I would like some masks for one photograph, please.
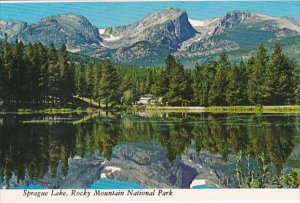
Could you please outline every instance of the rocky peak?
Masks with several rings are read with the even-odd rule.
[[[237,10],[230,12],[229,12],[222,18],[226,21],[236,21],[241,22],[245,21],[249,19],[253,16],[253,13],[248,11],[244,11]]]
[[[156,24],[162,23],[169,20],[173,20],[182,17],[180,16],[187,17],[187,15],[185,11],[181,11],[180,9],[176,8],[167,8],[158,12],[147,15],[141,22],[145,21],[147,22],[158,23]]]
[[[241,23],[249,20],[253,18],[254,13],[246,11],[244,11],[234,10],[236,11],[228,12],[224,17],[220,18],[220,19],[218,24],[214,30],[213,35],[217,35],[223,32],[224,31],[229,29]]]
[[[41,19],[38,23],[31,24],[29,30],[21,35],[21,39],[26,42],[37,42],[41,41],[45,43],[43,44],[49,45],[53,42],[59,48],[62,44],[66,44],[69,51],[80,51],[83,46],[90,46],[92,45],[99,46],[100,42],[98,28],[94,26],[90,23],[86,17],[80,15],[70,14],[62,14],[60,15],[50,16],[46,18]]]
[[[27,23],[25,22],[15,20],[3,21],[5,20],[0,20],[0,39],[3,39],[6,33],[8,37],[9,42],[10,41],[12,41],[16,39],[19,34],[25,31],[29,27]]]
[[[125,26],[121,26],[113,28],[109,28],[104,31],[104,36],[110,36],[110,40],[112,37],[119,40],[113,41],[105,40],[112,46],[125,46],[132,45],[140,41],[146,41],[152,44],[157,45],[162,45],[165,47],[169,47],[169,49],[177,49],[179,44],[195,35],[196,32],[189,22],[186,12],[173,8],[168,8],[159,12],[148,15],[141,20],[133,24]],[[119,42],[122,41],[122,43]]]
[[[41,19],[40,24],[42,23],[49,24],[59,24],[63,26],[70,26],[74,28],[78,27],[78,26],[82,27],[83,26],[92,26],[90,22],[89,22],[87,18],[81,15],[69,14],[59,14],[61,15],[50,16],[46,18]]]

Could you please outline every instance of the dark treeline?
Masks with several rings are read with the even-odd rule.
[[[224,52],[217,61],[213,60],[202,66],[196,64],[194,70],[185,70],[180,63],[170,56],[166,60],[166,65],[159,79],[161,88],[159,93],[172,105],[178,105],[186,103],[193,105],[209,106],[216,105],[278,105],[295,104],[296,100],[296,89],[297,85],[296,74],[296,66],[294,62],[282,53],[280,46],[277,43],[274,48],[274,52],[269,56],[265,47],[261,45],[258,50],[256,57],[253,57],[246,61],[241,60],[239,64],[231,65],[227,56]]]
[[[164,67],[150,68],[143,68],[135,67],[129,68],[117,67],[117,73],[120,80],[119,85],[119,92],[124,104],[131,104],[138,100],[141,95],[148,94],[163,98],[163,103],[176,106],[187,105],[199,105],[203,106],[220,105],[278,105],[297,104],[299,99],[300,94],[298,82],[298,73],[295,62],[283,54],[279,44],[275,44],[273,54],[268,55],[266,49],[262,44],[259,48],[256,57],[249,58],[247,61],[241,60],[239,64],[231,65],[227,56],[224,52],[218,60],[212,60],[201,66],[197,63],[194,69],[185,69],[184,66],[171,55],[166,58]],[[102,97],[97,97],[98,86],[97,88],[97,66],[93,67],[90,66],[77,69],[76,74],[77,87],[83,87],[76,90],[81,90],[77,94],[100,99]]]
[[[116,69],[108,59],[100,63],[96,60],[92,60],[84,66],[84,74],[80,72],[83,62],[73,59],[66,50],[66,46],[64,44],[58,51],[53,44],[48,48],[40,43],[24,45],[21,41],[16,40],[14,44],[9,43],[4,39],[0,44],[0,103],[2,100],[4,106],[27,106],[36,105],[71,106],[73,101],[73,95],[78,94],[82,96],[87,96],[96,98],[100,97],[105,100],[120,101],[119,81]],[[83,75],[84,82],[83,86],[80,86]],[[96,68],[92,70],[91,66]]]
[[[300,90],[298,83],[299,75],[295,62],[283,54],[279,44],[275,44],[273,52],[270,56],[262,44],[258,50],[256,56],[246,60],[241,60],[239,64],[231,64],[226,54],[221,54],[219,60],[212,60],[202,65],[196,64],[194,69],[185,69],[183,65],[171,55],[166,58],[164,66],[154,68],[126,67],[113,64],[108,60],[101,61],[90,58],[84,61],[77,60],[68,53],[64,44],[58,51],[53,44],[48,48],[39,43],[24,46],[21,41],[17,41],[13,44],[8,43],[6,39],[0,43],[0,98],[3,102],[3,106],[8,105],[22,106],[27,105],[44,105],[67,106],[72,104],[74,95],[88,98],[107,104],[126,104],[130,105],[136,102],[141,95],[150,94],[162,98],[163,104],[176,106],[189,105],[203,106],[222,105],[276,105],[299,104]]]
[[[66,47],[62,46],[58,52],[52,44],[50,48],[47,48],[40,43],[34,45],[30,44],[25,47],[22,42],[18,41],[14,44],[9,44],[6,40],[1,43],[0,58],[0,97],[2,100],[4,105],[23,105],[47,103],[51,102],[54,104],[60,97],[60,101],[64,103],[71,100],[73,91],[75,90],[74,83],[74,64],[68,62]]]
[[[239,64],[231,65],[227,56],[224,52],[218,60],[212,60],[201,66],[197,63],[194,69],[185,69],[182,64],[170,55],[165,61],[165,66],[160,68],[118,68],[117,71],[121,80],[120,86],[121,96],[123,93],[123,102],[130,104],[135,101],[143,94],[150,94],[163,98],[164,103],[175,106],[182,105],[199,105],[203,106],[220,105],[278,105],[297,104],[299,99],[298,75],[295,62],[283,54],[279,44],[275,44],[273,54],[268,55],[266,49],[262,44],[259,48],[256,57],[253,57],[246,61],[241,60]]]

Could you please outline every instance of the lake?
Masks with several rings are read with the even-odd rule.
[[[242,187],[236,174],[239,167],[246,178],[249,167],[252,174],[259,174],[264,164],[268,167],[270,179],[284,175],[294,168],[300,168],[300,115],[294,114],[256,114],[168,113],[126,112],[102,113],[86,114],[4,114],[0,115],[0,187],[5,188],[95,188],[107,189],[126,188],[232,188]],[[275,187],[271,183],[266,183],[263,187]]]

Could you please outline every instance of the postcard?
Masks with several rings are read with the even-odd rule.
[[[300,1],[0,1],[0,202],[57,201],[189,201],[195,202],[222,201],[300,202]]]

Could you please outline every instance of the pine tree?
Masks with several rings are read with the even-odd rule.
[[[245,70],[240,66],[243,66],[243,60],[242,62],[241,60],[239,68],[238,66],[234,66],[233,68],[229,70],[226,80],[228,81],[228,85],[227,85],[225,97],[227,105],[242,105],[246,104],[246,98],[245,91],[246,85],[244,77],[245,75]]]
[[[251,65],[249,75],[247,90],[249,102],[253,105],[262,105],[268,96],[268,92],[269,92],[264,82],[267,68],[268,61],[268,57],[266,47],[265,49],[264,45],[260,45],[257,55],[253,64]]]
[[[4,65],[3,56],[3,40],[0,40],[0,102],[4,101],[3,100],[4,84],[4,76],[5,78],[4,74],[3,63]]]
[[[100,105],[100,101],[101,99],[99,89],[99,84],[101,77],[101,66],[99,65],[95,65],[93,69],[93,96],[99,103],[99,107]]]
[[[170,67],[166,66],[167,70],[170,71],[169,80],[169,85],[168,90],[166,94],[166,99],[169,104],[174,105],[182,105],[182,106],[187,102],[186,97],[186,93],[188,85],[187,82],[186,78],[186,74],[183,66],[180,62],[176,62],[175,65],[173,62],[171,63],[173,67]],[[168,65],[168,63],[165,64]]]
[[[33,55],[30,57],[32,57],[30,61],[31,68],[29,68],[31,78],[31,82],[30,86],[32,98],[33,98],[33,101],[36,105],[36,103],[40,102],[41,98],[40,85],[41,67],[40,60],[39,49],[37,44],[34,44],[33,47]]]
[[[120,84],[119,79],[117,74],[116,69],[109,60],[105,60],[104,62],[103,60],[102,67],[101,78],[99,82],[99,90],[101,98],[104,98],[105,100],[106,105],[106,109],[108,109],[108,105],[110,102],[114,102],[116,103],[120,102],[120,97],[119,86]]]
[[[224,72],[221,67],[217,67],[216,72],[216,74],[212,82],[211,86],[209,90],[208,101],[208,105],[224,105],[224,89],[225,81]]]
[[[122,96],[122,102],[126,104],[132,104],[134,101],[134,92],[133,85],[131,81],[131,79],[128,74],[125,74],[123,78],[122,79],[120,87],[120,90],[123,95]]]
[[[295,69],[294,76],[294,79],[295,77],[294,82],[296,87],[295,88],[295,93],[294,91],[295,97],[295,104],[298,105],[300,104],[300,70],[299,68]]]
[[[163,96],[164,100],[167,100],[166,95],[167,94],[169,90],[170,78],[171,80],[173,70],[177,65],[176,59],[171,55],[167,55],[169,56],[165,59],[165,66],[160,75],[160,79],[159,84],[160,88],[159,95],[162,96]]]
[[[59,82],[59,97],[63,102],[65,105],[67,101],[71,101],[72,99],[75,87],[74,86],[75,81],[74,76],[74,64],[69,64],[68,59],[68,55],[65,44],[63,44],[60,49],[59,54],[59,69],[60,73]]]
[[[86,86],[84,96],[90,98],[94,97],[93,96],[94,85],[93,81],[94,83],[93,72],[93,68],[91,64],[88,64],[85,69],[85,88]]]
[[[66,100],[67,101],[72,102],[73,98],[73,96],[75,93],[76,88],[75,85],[75,65],[72,61],[65,71],[64,79],[66,94],[65,93],[64,97]]]
[[[228,56],[224,53],[223,52],[220,56],[216,70],[216,73],[212,82],[210,89],[209,88],[208,103],[210,105],[226,105],[225,96],[225,92],[227,84],[226,76],[225,76],[228,71],[229,73],[230,64],[228,60]]]
[[[200,93],[202,78],[202,73],[201,68],[197,61],[195,67],[195,68],[192,73],[192,81],[193,97],[192,95],[193,102],[194,104],[199,105],[200,101]]]
[[[3,100],[3,104],[4,106],[7,104],[11,103],[11,92],[10,92],[12,87],[11,82],[12,84],[12,71],[11,73],[13,62],[12,64],[13,59],[12,52],[12,48],[7,39],[7,35],[6,33],[5,38],[3,44],[2,58],[3,64],[2,66],[3,76],[2,80],[3,88],[2,96]]]
[[[22,94],[26,94],[26,92],[22,92],[22,88],[24,84],[24,82],[23,82],[26,77],[26,67],[23,60],[22,56],[23,56],[24,47],[23,43],[16,40],[12,55],[13,56],[12,73],[11,71],[12,76],[11,80],[11,93],[16,103],[20,103],[23,99],[24,95]]]
[[[49,66],[48,61],[47,48],[45,47],[40,43],[38,43],[37,48],[38,54],[37,52],[38,58],[38,62],[40,69],[39,73],[40,73],[39,77],[38,88],[39,95],[41,100],[45,101],[47,97],[49,94],[48,90],[49,76]]]
[[[76,94],[79,96],[83,96],[84,90],[84,71],[83,64],[78,64],[80,65],[76,65],[75,70],[75,80]]]
[[[49,89],[49,96],[50,96],[52,101],[52,105],[54,105],[55,101],[57,100],[59,95],[60,81],[60,70],[58,64],[58,56],[57,51],[54,45],[55,44],[51,44],[50,49],[48,53],[49,72],[49,85],[48,83]]]
[[[294,63],[286,58],[282,53],[281,47],[277,42],[274,47],[274,51],[269,62],[264,85],[266,87],[267,95],[265,99],[265,103],[269,105],[286,104],[292,103],[293,101],[295,88],[295,84],[293,75],[295,67]]]
[[[199,94],[200,104],[201,106],[205,106],[209,105],[209,96],[212,83],[212,82],[214,79],[216,73],[216,69],[217,65],[218,65],[216,61],[209,61],[204,68],[203,71],[202,76],[203,74],[202,80],[200,86],[200,90]]]
[[[155,95],[163,97],[164,101],[166,99],[165,96],[168,90],[169,82],[169,80],[165,69],[161,68],[158,72],[157,78],[153,87],[153,91]]]

